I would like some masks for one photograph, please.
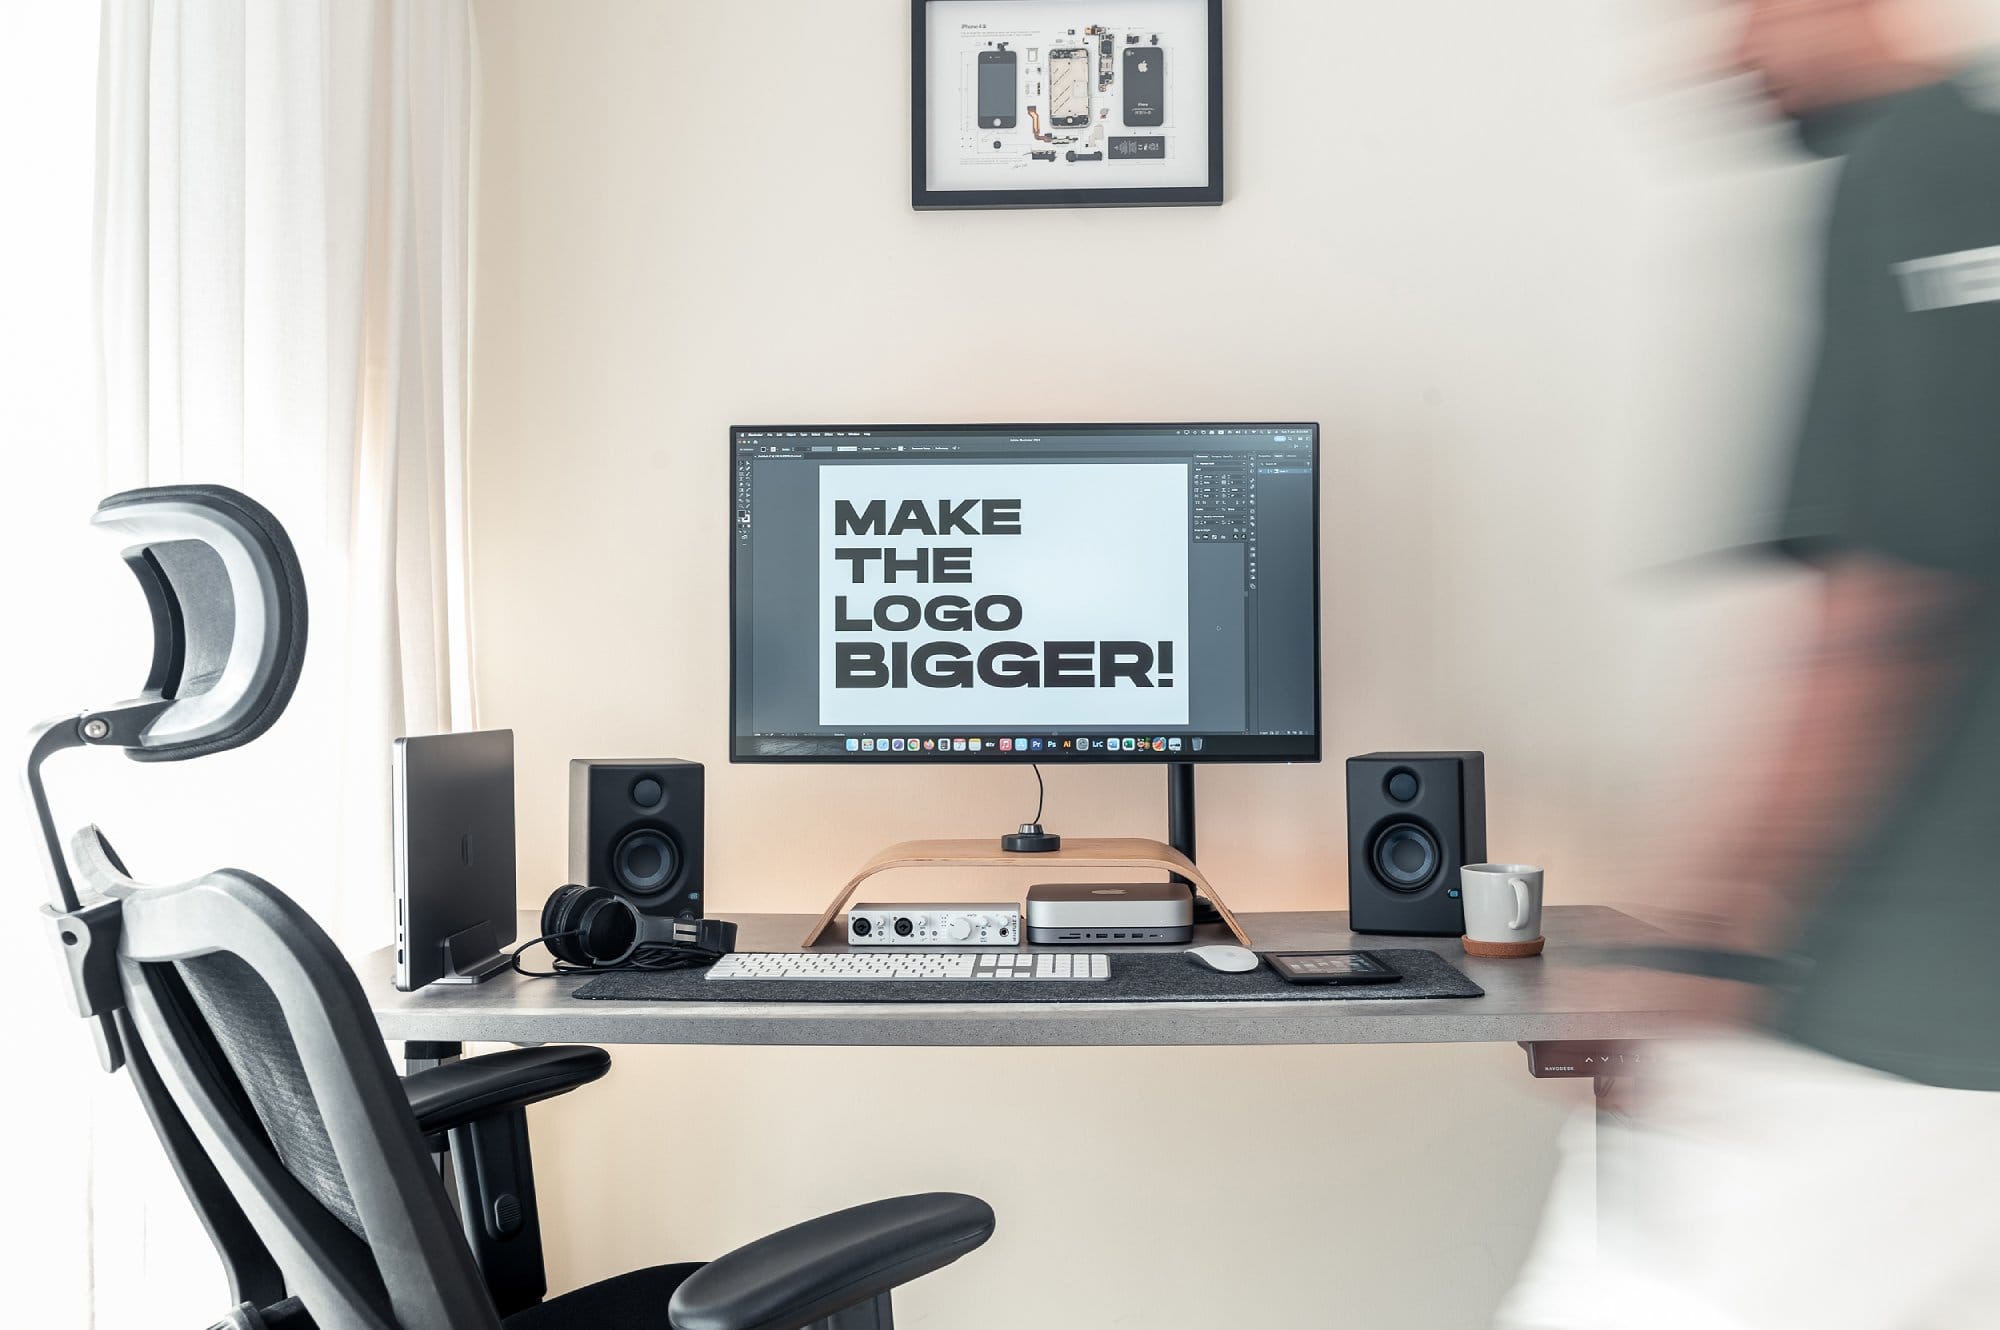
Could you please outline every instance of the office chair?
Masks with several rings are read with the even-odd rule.
[[[808,1220],[710,1261],[639,1269],[546,1301],[523,1108],[602,1077],[610,1060],[600,1049],[571,1047],[520,1049],[454,1062],[399,1080],[359,983],[327,935],[290,898],[251,874],[225,868],[172,887],[137,884],[95,826],[76,832],[64,857],[45,795],[41,767],[56,751],[111,746],[142,762],[185,759],[236,747],[268,729],[289,702],[304,657],[305,587],[289,539],[271,514],[241,494],[215,486],[137,490],[104,500],[94,521],[133,540],[125,555],[147,593],[156,635],[152,669],[139,699],[46,723],[33,733],[26,780],[47,850],[56,901],[46,910],[68,965],[77,1012],[91,1021],[105,1070],[125,1069],[223,1263],[235,1308],[215,1330],[637,1330],[891,1330],[891,1291],[978,1248],[993,1231],[992,1210],[976,1197],[942,1193],[886,1199]],[[448,1139],[464,1214],[455,1216],[430,1149]]]

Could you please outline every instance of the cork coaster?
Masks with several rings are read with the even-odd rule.
[[[1545,937],[1538,937],[1529,941],[1508,943],[1481,941],[1466,937],[1462,939],[1464,951],[1469,955],[1488,958],[1522,958],[1541,954],[1545,944]]]

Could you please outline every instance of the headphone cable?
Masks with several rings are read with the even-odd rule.
[[[640,945],[625,960],[609,965],[576,964],[557,958],[551,960],[551,969],[539,971],[527,969],[522,963],[522,953],[535,946],[576,934],[574,930],[569,933],[547,934],[527,940],[506,954],[515,973],[527,978],[553,978],[568,975],[594,975],[635,971],[663,972],[709,964],[721,958],[726,953],[668,943],[651,942]]]

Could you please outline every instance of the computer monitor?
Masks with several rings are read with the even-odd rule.
[[[744,762],[973,763],[1312,761],[1319,760],[1318,425],[1309,423],[900,426],[744,426],[731,429],[731,760]]]

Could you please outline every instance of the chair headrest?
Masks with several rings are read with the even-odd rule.
[[[211,485],[175,485],[132,490],[110,496],[99,504],[93,523],[128,540],[123,556],[146,592],[153,619],[154,651],[144,696],[169,702],[124,749],[138,761],[181,760],[226,750],[255,739],[276,721],[293,695],[304,659],[308,605],[299,561],[285,529],[267,509],[234,489]]]

